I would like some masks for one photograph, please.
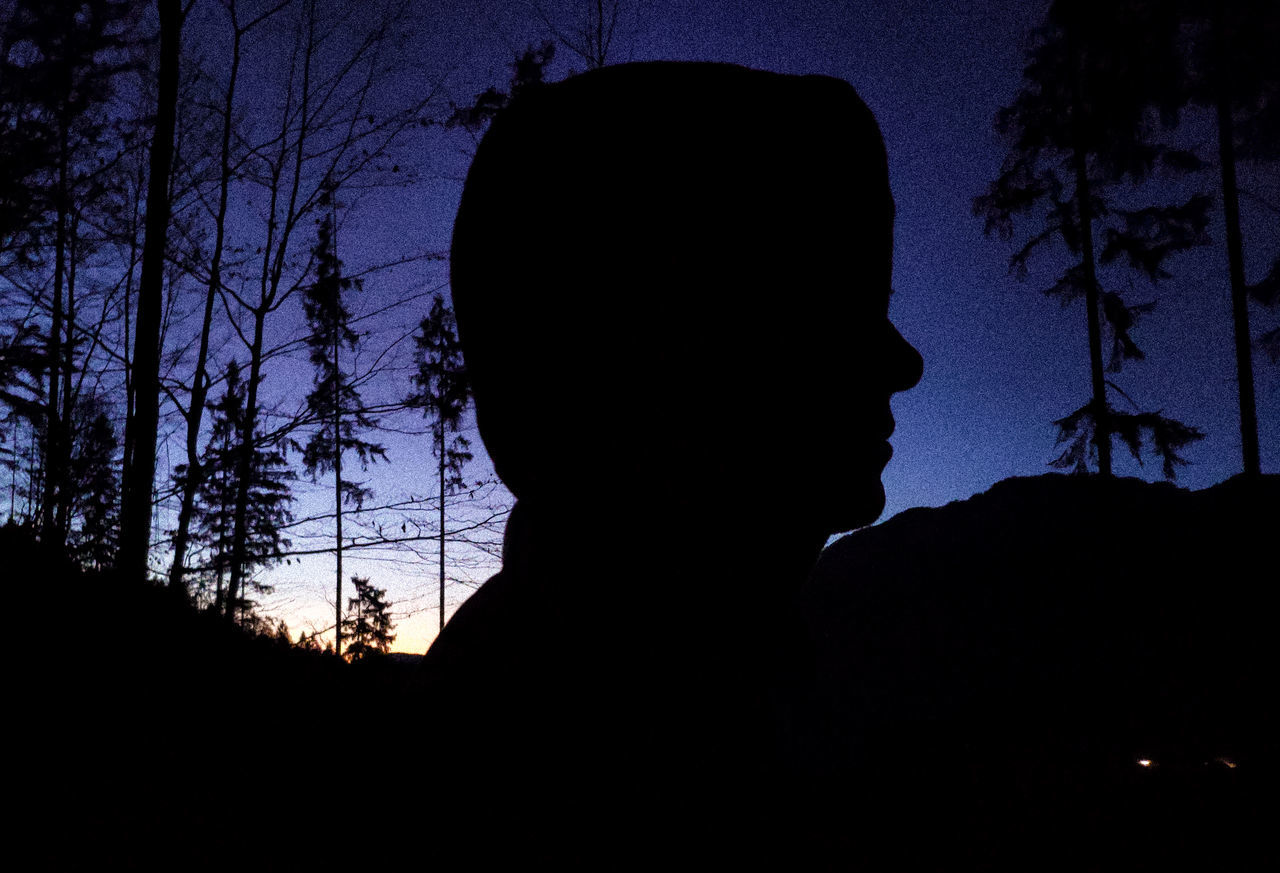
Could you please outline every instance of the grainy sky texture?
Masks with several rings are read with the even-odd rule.
[[[1054,280],[1063,262],[1044,258],[1024,283],[1007,274],[1008,243],[983,237],[981,220],[970,216],[970,202],[997,173],[1006,148],[992,129],[992,117],[1017,91],[1030,30],[1041,22],[1047,2],[727,2],[642,2],[624,15],[614,51],[617,59],[721,60],[788,73],[821,73],[850,80],[876,114],[888,147],[893,191],[898,205],[892,318],[924,355],[927,370],[920,387],[896,400],[896,455],[886,475],[890,514],[912,505],[930,505],[969,495],[1006,476],[1039,473],[1054,454],[1051,421],[1077,408],[1088,393],[1083,305],[1062,306],[1036,293]],[[1192,465],[1179,474],[1188,487],[1205,487],[1239,470],[1239,440],[1234,403],[1226,265],[1220,212],[1215,208],[1211,246],[1169,261],[1173,279],[1150,291],[1135,279],[1133,300],[1160,300],[1136,334],[1149,359],[1126,367],[1116,380],[1143,408],[1159,409],[1205,430],[1209,436],[1187,453]],[[458,45],[490,46],[474,60],[501,77],[504,46],[519,46],[546,31],[523,4],[478,3],[456,7],[473,29]],[[1261,277],[1280,243],[1276,213],[1245,196],[1246,256],[1250,279]],[[1276,369],[1260,362],[1258,374],[1264,469],[1274,470],[1280,457],[1280,389]],[[1245,166],[1241,184],[1274,204],[1279,185],[1274,168]],[[1212,158],[1213,129],[1192,117],[1187,135],[1203,156]],[[565,10],[585,4],[544,4],[553,22],[573,22]],[[562,49],[553,70],[560,72],[575,59]],[[1274,314],[1254,309],[1255,324],[1270,325]],[[1212,192],[1217,181],[1210,171],[1200,183]],[[1151,474],[1128,465],[1126,473]]]
[[[1084,304],[1063,307],[1037,292],[1051,284],[1065,263],[1065,251],[1033,262],[1024,283],[1007,274],[1010,243],[984,237],[981,220],[971,215],[971,202],[997,174],[1006,149],[992,128],[992,116],[1017,93],[1030,32],[1042,19],[1048,3],[1007,0],[984,2],[833,0],[648,0],[624,5],[609,58],[614,61],[666,59],[724,61],[787,73],[821,73],[850,81],[875,113],[886,140],[897,213],[892,318],[926,360],[923,382],[895,400],[895,455],[884,476],[888,502],[884,518],[910,507],[938,505],[972,495],[1009,476],[1041,474],[1055,455],[1053,421],[1082,405],[1088,394]],[[1191,465],[1179,471],[1179,484],[1200,489],[1241,470],[1226,261],[1216,175],[1210,170],[1193,182],[1216,196],[1210,232],[1215,244],[1168,261],[1174,278],[1152,290],[1143,279],[1114,274],[1131,299],[1160,301],[1135,334],[1148,359],[1128,365],[1115,380],[1136,403],[1202,428],[1208,437],[1186,451]],[[476,1],[419,5],[411,22],[404,87],[408,91],[439,84],[443,99],[464,103],[489,85],[505,86],[516,51],[551,37],[547,21],[570,31],[591,4],[576,2],[529,3]],[[373,261],[390,246],[445,252],[471,142],[463,131],[426,135],[399,158],[422,175],[418,187],[369,204],[344,238],[348,262]],[[1274,167],[1241,167],[1247,275],[1259,279],[1280,247],[1280,184]],[[374,488],[430,491],[433,471],[426,438],[390,440],[393,464],[369,479]],[[1280,472],[1280,369],[1258,355],[1257,392],[1263,471]],[[371,283],[361,310],[444,280],[440,264],[396,280]],[[426,596],[434,568],[415,573],[374,568],[379,584],[394,582],[393,599]],[[435,616],[425,612],[402,624],[396,649],[421,652],[434,634]],[[1217,141],[1205,117],[1193,116],[1178,137],[1210,159]],[[1117,472],[1158,479],[1158,460],[1141,468],[1119,449]],[[553,80],[585,65],[561,46],[549,73]],[[774,458],[760,458],[762,500],[773,480]],[[1276,313],[1254,308],[1255,334],[1274,325]],[[322,559],[313,559],[307,569],[322,589]],[[596,512],[621,495],[594,495]],[[800,463],[793,476],[822,476]],[[426,313],[426,301],[403,324]],[[564,426],[571,443],[571,415]]]

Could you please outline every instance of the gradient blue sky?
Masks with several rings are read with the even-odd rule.
[[[1042,18],[1048,2],[965,2],[810,0],[649,0],[628,5],[615,39],[614,60],[719,60],[788,73],[821,73],[851,81],[877,116],[886,141],[897,216],[892,318],[925,358],[925,377],[916,389],[895,399],[895,455],[884,476],[888,502],[883,519],[913,506],[932,506],[967,497],[1008,476],[1041,474],[1055,455],[1053,421],[1083,404],[1089,390],[1083,305],[1064,307],[1037,292],[1052,283],[1065,260],[1037,260],[1026,283],[1007,275],[1009,244],[983,236],[981,220],[970,216],[971,201],[997,173],[1006,149],[992,129],[993,114],[1017,93],[1029,32]],[[1149,359],[1126,367],[1116,380],[1137,403],[1204,429],[1208,438],[1190,448],[1178,483],[1203,488],[1239,472],[1240,456],[1225,253],[1216,245],[1169,261],[1174,278],[1154,291],[1134,277],[1132,300],[1160,299],[1135,335]],[[405,90],[443,80],[446,94],[461,104],[490,84],[505,84],[514,52],[550,35],[532,3],[476,1],[419,5]],[[350,263],[395,246],[445,251],[471,143],[457,130],[424,137],[410,157],[424,174],[422,184],[353,216]],[[389,440],[393,463],[370,480],[383,493],[430,491],[433,477],[428,443],[407,438]],[[1264,472],[1280,472],[1280,368],[1258,358],[1257,391]],[[1253,196],[1243,198],[1247,273],[1257,280],[1280,248],[1280,220]],[[378,584],[391,584],[393,600],[429,603],[433,566],[420,572],[374,567]],[[445,280],[439,269],[370,288],[362,307]],[[435,615],[425,608],[403,623],[397,649],[420,652],[434,633]],[[1280,203],[1280,182],[1273,168],[1245,167],[1240,185],[1272,204]],[[1195,118],[1180,136],[1211,158],[1214,141],[1211,126]],[[553,21],[570,26],[581,1],[539,4]],[[1141,468],[1121,453],[1117,472],[1157,479],[1158,461]],[[555,79],[583,66],[562,49],[550,71]],[[309,561],[307,586],[323,591],[323,562]],[[1254,309],[1255,331],[1275,324],[1276,314]],[[1217,244],[1224,238],[1216,205],[1210,232]],[[1117,272],[1108,277],[1126,292],[1132,278]],[[1206,172],[1200,184],[1216,194],[1216,176]],[[466,592],[461,586],[450,598],[451,610]]]
[[[1025,283],[1007,275],[1009,244],[982,236],[982,222],[969,214],[972,200],[996,174],[1006,149],[992,129],[992,117],[1018,90],[1029,31],[1041,21],[1047,2],[956,2],[912,0],[890,3],[831,0],[702,0],[695,2],[649,2],[634,5],[632,18],[623,20],[615,50],[617,59],[717,60],[792,73],[820,73],[850,80],[876,114],[886,141],[897,209],[892,319],[925,356],[925,376],[917,389],[896,399],[895,457],[886,473],[887,516],[911,506],[939,504],[968,496],[1007,476],[1041,473],[1055,453],[1053,420],[1072,411],[1088,398],[1084,306],[1063,307],[1037,292],[1052,283],[1064,261],[1036,261]],[[1135,333],[1149,360],[1129,365],[1115,380],[1145,409],[1157,409],[1206,430],[1207,438],[1186,453],[1192,464],[1179,473],[1179,483],[1198,489],[1237,473],[1240,461],[1225,252],[1216,245],[1169,261],[1174,278],[1156,289],[1120,271],[1110,278],[1135,301],[1159,298],[1158,306]],[[503,75],[503,47],[522,45],[541,31],[527,4],[480,2],[456,5],[474,29],[460,45],[490,45],[489,75]],[[1250,279],[1260,278],[1280,245],[1280,219],[1256,201],[1245,196],[1246,258]],[[1259,361],[1257,390],[1265,471],[1275,471],[1280,461],[1280,383],[1276,368]],[[1274,203],[1280,202],[1280,178],[1246,166],[1240,183]],[[1213,129],[1193,119],[1184,137],[1212,158]],[[572,21],[563,11],[586,3],[541,4],[556,21]],[[1148,477],[1159,473],[1122,461],[1120,471]],[[1255,326],[1274,324],[1276,314],[1254,309]],[[1216,243],[1223,239],[1219,210],[1209,231]],[[1202,185],[1216,192],[1216,177],[1206,172]],[[562,49],[555,72],[573,64]]]

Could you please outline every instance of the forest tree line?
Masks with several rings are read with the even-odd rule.
[[[996,116],[995,127],[1009,147],[999,175],[973,202],[973,214],[984,219],[986,233],[1021,242],[1008,260],[1010,271],[1023,281],[1065,251],[1067,267],[1041,291],[1065,305],[1084,302],[1090,380],[1083,404],[1055,422],[1061,454],[1050,463],[1056,467],[1113,476],[1113,444],[1118,441],[1138,460],[1154,453],[1166,479],[1174,479],[1185,448],[1205,436],[1199,428],[1143,406],[1117,382],[1123,367],[1147,357],[1135,339],[1137,326],[1157,309],[1156,289],[1173,274],[1179,254],[1214,243],[1207,232],[1211,209],[1222,210],[1227,273],[1221,280],[1230,293],[1243,474],[1261,476],[1254,366],[1255,350],[1273,365],[1280,360],[1280,328],[1254,334],[1250,305],[1275,309],[1280,300],[1280,252],[1274,255],[1266,275],[1245,277],[1237,166],[1244,161],[1275,165],[1280,153],[1280,6],[1232,0],[1119,0],[1056,0],[1032,38],[1020,91]],[[1198,150],[1179,144],[1180,126],[1197,116],[1214,129],[1214,148]]]
[[[249,626],[277,631],[257,599],[269,590],[266,570],[311,554],[334,559],[332,646],[355,658],[393,639],[386,592],[364,577],[343,575],[342,554],[352,549],[402,549],[401,564],[438,545],[444,585],[444,543],[466,553],[451,559],[450,569],[491,560],[508,501],[489,473],[469,469],[464,435],[469,394],[446,296],[441,252],[343,247],[344,229],[378,204],[378,195],[413,186],[420,174],[412,159],[422,132],[442,128],[457,111],[435,86],[405,88],[405,3],[325,4],[310,0],[16,2],[6,9],[0,58],[0,457],[7,473],[6,518],[34,532],[43,547],[70,555],[85,568],[149,575],[199,606]],[[435,434],[442,481],[425,496],[380,503],[359,473],[373,463],[390,462],[380,432]],[[300,512],[297,489],[308,481],[329,494]],[[358,269],[346,267],[346,253],[360,248]]]

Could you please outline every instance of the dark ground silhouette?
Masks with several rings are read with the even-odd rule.
[[[751,866],[781,852],[795,869],[1273,869],[1277,724],[1274,713],[1274,514],[1280,482],[1270,476],[1256,489],[1236,480],[1198,493],[1143,482],[1055,475],[1002,482],[969,501],[909,512],[840,540],[826,553],[799,600],[812,665],[806,682],[790,684],[786,794],[770,803],[756,784],[739,796],[706,784],[711,769],[689,753],[662,769],[663,785],[637,778],[624,759],[641,721],[608,724],[595,736],[540,701],[479,735],[511,738],[499,761],[531,755],[509,774],[473,759],[475,738],[439,734],[461,720],[420,697],[404,698],[413,668],[392,663],[356,668],[231,632],[222,619],[194,614],[163,590],[39,561],[31,541],[11,528],[0,530],[0,550],[11,579],[41,579],[50,625],[27,603],[11,641],[11,757],[5,773],[19,805],[12,831],[42,869],[326,869],[418,863],[478,869],[493,861],[530,866],[540,857],[571,865],[618,869],[659,861],[672,869],[732,860]],[[358,844],[356,822],[384,838]],[[528,747],[555,729],[565,734],[558,743]],[[335,700],[344,717],[337,731],[330,720]]]
[[[21,865],[42,870],[131,870],[332,869],[359,856],[350,839],[331,839],[339,804],[347,815],[370,803],[381,809],[386,784],[376,760],[355,760],[350,749],[365,740],[386,748],[402,687],[413,668],[389,658],[356,665],[239,630],[220,615],[198,612],[162,586],[131,581],[115,573],[84,572],[65,560],[42,552],[29,533],[11,525],[0,528],[0,552],[6,583],[31,594],[13,615],[9,637],[10,688],[6,700],[11,739],[5,781],[18,805],[9,822]],[[340,741],[343,776],[335,786],[333,775]],[[333,728],[334,710],[341,713],[340,728]]]
[[[1000,482],[984,494],[937,509],[912,509],[880,525],[843,538],[825,552],[806,590],[804,610],[817,651],[820,724],[822,754],[805,762],[811,773],[879,788],[856,802],[873,834],[900,833],[903,841],[880,849],[899,866],[1030,869],[1267,869],[1278,860],[1269,822],[1274,821],[1277,732],[1271,689],[1275,688],[1275,525],[1280,476],[1253,483],[1239,477],[1198,493],[1132,479],[1048,475]]]

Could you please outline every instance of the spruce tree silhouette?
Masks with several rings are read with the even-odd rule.
[[[786,76],[719,64],[649,63],[610,67],[524,91],[494,119],[468,175],[452,239],[452,289],[481,435],[500,476],[518,498],[505,535],[504,568],[459,609],[425,657],[419,691],[426,729],[445,732],[454,757],[430,776],[433,796],[458,811],[483,809],[484,824],[511,839],[453,839],[463,853],[539,854],[588,863],[683,845],[775,848],[759,825],[793,804],[783,797],[792,747],[805,741],[794,725],[810,665],[793,598],[829,535],[874,522],[885,504],[880,475],[891,454],[890,396],[920,380],[922,359],[889,322],[893,213],[884,146],[873,116],[848,83],[820,76]]]

